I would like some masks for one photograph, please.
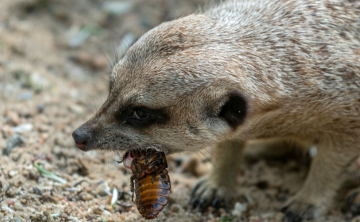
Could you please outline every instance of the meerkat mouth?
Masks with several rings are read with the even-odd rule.
[[[132,150],[129,150],[125,152],[123,156],[122,154],[122,160],[117,162],[119,163],[123,163],[123,164],[126,168],[131,169],[131,165],[133,160],[134,160],[134,156],[132,152]],[[147,152],[150,149],[158,151],[159,150],[153,147],[149,147],[145,149],[142,149],[142,150]]]
[[[127,151],[123,156],[123,161],[122,159],[123,164],[126,168],[131,169],[131,165],[134,158],[133,157],[130,151]]]

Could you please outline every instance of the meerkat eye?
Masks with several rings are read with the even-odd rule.
[[[138,128],[146,127],[151,125],[155,123],[160,124],[164,124],[169,118],[167,114],[165,113],[163,109],[152,109],[145,107],[128,107],[124,109],[124,111],[119,114],[118,114],[117,118],[119,119],[119,123],[123,124],[124,123],[133,127]]]
[[[142,120],[146,119],[150,117],[150,113],[146,110],[143,108],[138,108],[134,110],[133,113],[133,118],[137,119]]]

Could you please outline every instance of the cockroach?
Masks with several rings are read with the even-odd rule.
[[[136,198],[135,202],[139,213],[146,219],[152,219],[156,217],[168,203],[171,189],[170,177],[166,168],[168,167],[165,154],[166,153],[157,151],[154,149],[150,148],[145,150],[133,150],[126,152],[123,158],[125,167],[128,167],[126,161],[130,159],[131,163],[131,169],[133,174],[131,177],[130,186],[132,194],[132,201],[135,191]]]

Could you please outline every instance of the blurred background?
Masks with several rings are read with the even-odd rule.
[[[83,153],[75,147],[71,134],[77,127],[89,119],[107,97],[108,89],[107,76],[113,64],[139,36],[162,22],[175,19],[203,9],[221,1],[191,0],[139,0],[117,1],[86,0],[1,0],[0,11],[0,186],[2,196],[0,200],[0,221],[145,221],[137,212],[136,207],[130,200],[130,172],[117,162],[120,158],[117,153],[94,151]],[[240,194],[229,211],[221,210],[211,215],[212,208],[202,214],[195,210],[191,210],[189,202],[191,191],[197,179],[207,173],[212,167],[216,167],[216,160],[211,161],[211,146],[201,151],[196,153],[185,153],[168,156],[169,172],[172,184],[172,191],[169,203],[158,217],[157,221],[277,221],[282,216],[275,213],[288,198],[298,190],[305,178],[309,161],[303,158],[285,158],[257,159],[248,154],[245,158],[242,170],[239,174],[239,181],[242,186],[235,192]],[[327,216],[328,221],[337,221],[339,217],[343,217],[337,205]],[[111,200],[114,189],[118,191],[117,203],[111,207]],[[52,173],[41,172],[35,167]],[[354,176],[355,171],[351,171],[349,177]]]

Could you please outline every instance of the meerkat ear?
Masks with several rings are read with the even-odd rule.
[[[221,110],[219,114],[219,117],[223,118],[230,126],[230,127],[234,129],[244,122],[247,112],[247,103],[244,97],[240,92],[235,90],[230,92],[225,103],[221,108]]]

